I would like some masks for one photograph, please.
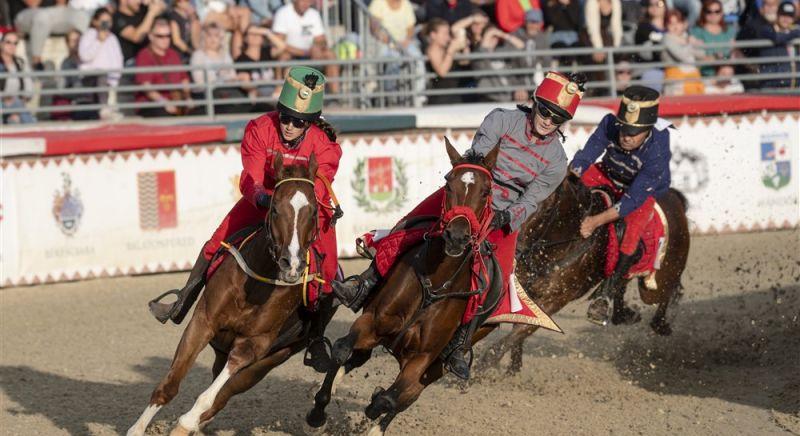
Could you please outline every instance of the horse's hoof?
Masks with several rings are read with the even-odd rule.
[[[321,411],[317,412],[316,409],[312,409],[306,416],[306,418],[303,423],[304,429],[306,434],[321,434],[324,430],[327,424],[327,416],[325,412]]]
[[[655,320],[650,323],[651,327],[655,333],[661,336],[668,336],[672,334],[672,329],[669,323],[662,321],[655,321]]]
[[[603,326],[608,325],[610,317],[611,303],[609,299],[600,297],[592,301],[587,311],[587,319],[591,322]]]
[[[366,415],[371,421],[376,419],[385,413],[392,411],[395,407],[395,400],[391,397],[389,393],[382,388],[377,388],[372,397],[371,403],[366,407],[365,412]]]
[[[189,436],[193,433],[192,432],[184,427],[180,424],[177,424],[171,431],[169,436]]]
[[[641,316],[638,311],[632,309],[628,307],[624,307],[621,309],[615,311],[612,317],[612,323],[615,325],[629,325],[637,323],[641,321]]]

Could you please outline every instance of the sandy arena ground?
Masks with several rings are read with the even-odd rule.
[[[655,337],[647,325],[654,308],[643,308],[644,322],[636,326],[600,328],[585,322],[586,300],[576,302],[554,317],[567,333],[563,335],[541,331],[526,342],[523,372],[509,377],[501,370],[464,390],[449,377],[428,389],[416,404],[394,421],[387,434],[529,434],[556,435],[637,434],[746,435],[800,434],[800,231],[694,238],[688,269],[684,276],[685,291],[671,338]],[[0,290],[0,433],[12,435],[123,434],[145,408],[152,389],[166,370],[183,328],[158,324],[148,314],[145,302],[165,289],[181,284],[185,274],[168,274]],[[250,391],[234,399],[206,430],[206,434],[301,434],[303,417],[310,406],[309,390],[322,378],[303,366],[297,355]],[[334,403],[329,408],[329,430],[335,434],[359,433],[368,428],[362,412],[375,386],[387,387],[396,374],[395,362],[381,351],[373,361],[345,378]],[[213,352],[205,350],[183,384],[179,396],[159,413],[149,433],[163,435],[209,383]],[[354,316],[342,310],[328,329],[328,336],[337,338],[345,332]],[[363,264],[347,262],[351,272]],[[494,341],[503,331],[492,334],[487,341]]]

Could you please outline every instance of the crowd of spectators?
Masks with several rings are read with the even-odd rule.
[[[552,68],[570,70],[582,66],[596,66],[588,74],[590,81],[608,81],[607,70],[620,90],[636,79],[669,95],[741,92],[750,87],[797,88],[797,79],[768,76],[762,80],[739,81],[733,76],[744,73],[797,73],[798,62],[785,61],[742,64],[724,61],[744,57],[780,58],[796,54],[790,41],[799,37],[797,0],[364,0],[372,17],[367,29],[356,29],[373,35],[380,49],[377,55],[384,58],[409,56],[430,75],[417,79],[413,86],[416,91],[427,90],[427,105],[479,101],[524,101],[545,71]],[[11,0],[0,12],[2,35],[0,72],[60,70],[82,72],[57,81],[63,89],[93,87],[109,90],[126,80],[117,71],[124,67],[154,67],[126,79],[131,83],[156,87],[136,94],[134,100],[148,105],[137,112],[144,116],[172,116],[203,112],[204,107],[193,102],[205,98],[203,84],[214,83],[214,97],[237,102],[214,107],[217,112],[261,111],[269,109],[263,97],[276,97],[287,69],[252,66],[260,62],[297,60],[320,61],[353,57],[358,48],[343,38],[335,47],[329,46],[318,0]],[[31,122],[36,118],[22,110],[34,87],[30,79],[0,80],[3,107],[18,110],[4,116],[3,122]],[[71,91],[53,99],[53,105],[89,104],[105,108],[110,94],[105,90],[94,95]],[[48,37],[63,37],[69,53],[60,66],[48,65],[42,54]],[[768,39],[773,46],[748,50],[705,46],[747,39]],[[330,94],[340,93],[340,67],[322,62]],[[105,118],[114,114],[104,109],[54,115],[74,119]],[[641,51],[615,56],[611,70],[606,47],[641,46]],[[595,48],[580,55],[545,56],[542,49]],[[386,77],[396,77],[400,62],[385,65]],[[462,58],[469,53],[497,53],[495,57]],[[184,66],[183,71],[163,72],[163,66]],[[385,89],[392,90],[397,81],[387,79]],[[526,50],[526,56],[502,56]],[[607,88],[590,89],[597,96]],[[24,39],[25,50],[16,49]],[[450,93],[453,88],[470,91]],[[96,70],[112,70],[99,75]],[[482,72],[471,77],[469,71]]]

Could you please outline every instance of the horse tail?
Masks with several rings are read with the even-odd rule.
[[[321,117],[319,117],[313,121],[313,124],[322,130],[326,134],[330,141],[336,142],[337,138],[337,134],[333,126]]]
[[[689,208],[689,203],[687,197],[680,191],[674,188],[670,188],[670,191],[674,193],[678,198],[683,206],[684,212],[687,212]]]

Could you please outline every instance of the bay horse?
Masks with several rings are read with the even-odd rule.
[[[579,236],[581,220],[588,215],[598,213],[606,208],[600,193],[591,191],[576,177],[569,175],[562,183],[541,205],[540,209],[524,225],[518,241],[516,277],[530,298],[538,304],[549,315],[556,313],[569,303],[582,297],[603,280],[608,242],[608,226],[600,226],[587,240]],[[672,330],[667,318],[667,309],[681,297],[681,276],[685,268],[690,244],[690,238],[686,214],[687,202],[683,194],[671,188],[668,193],[657,200],[667,218],[668,236],[666,255],[655,275],[657,290],[646,288],[643,277],[638,279],[638,287],[641,299],[645,304],[659,305],[650,323],[653,332],[663,336],[670,335]],[[537,330],[537,326],[516,324],[510,333],[499,340],[483,353],[476,367],[480,371],[499,364],[503,356],[510,351],[511,362],[507,372],[515,373],[521,370],[523,341]],[[640,320],[640,315],[624,304],[624,290],[631,280],[627,280],[614,292],[612,324],[632,324]]]
[[[496,162],[499,146],[484,156],[467,154],[463,159],[445,137],[446,148],[453,168],[446,177],[445,202],[439,222],[442,228],[439,236],[426,237],[426,241],[409,249],[401,256],[368,298],[362,314],[355,320],[346,336],[336,341],[332,349],[332,365],[315,397],[314,407],[306,416],[307,430],[319,432],[327,421],[325,409],[338,382],[345,373],[364,364],[370,358],[373,349],[381,344],[390,350],[400,365],[400,372],[390,389],[376,391],[364,413],[373,421],[385,415],[369,434],[382,434],[397,414],[409,407],[428,385],[442,377],[444,370],[440,355],[459,326],[467,306],[467,295],[471,289],[471,267],[466,267],[475,255],[474,244],[481,244],[469,219],[458,219],[459,215],[447,221],[447,211],[459,206],[470,208],[476,217],[491,220],[492,170]]]
[[[184,377],[202,349],[210,343],[217,355],[212,369],[213,383],[197,399],[190,411],[180,417],[171,435],[186,435],[197,432],[221,410],[232,396],[247,390],[263,379],[268,372],[307,346],[312,335],[323,331],[336,311],[330,296],[320,297],[318,310],[312,314],[302,307],[307,262],[310,246],[317,236],[318,206],[314,190],[317,162],[312,154],[307,166],[283,166],[282,154],[276,154],[273,164],[277,180],[270,209],[265,218],[264,226],[239,250],[251,272],[246,273],[232,256],[228,256],[209,280],[177,347],[170,369],[152,393],[149,404],[135,424],[128,431],[128,435],[143,435],[149,423],[160,409],[174,398]]]

